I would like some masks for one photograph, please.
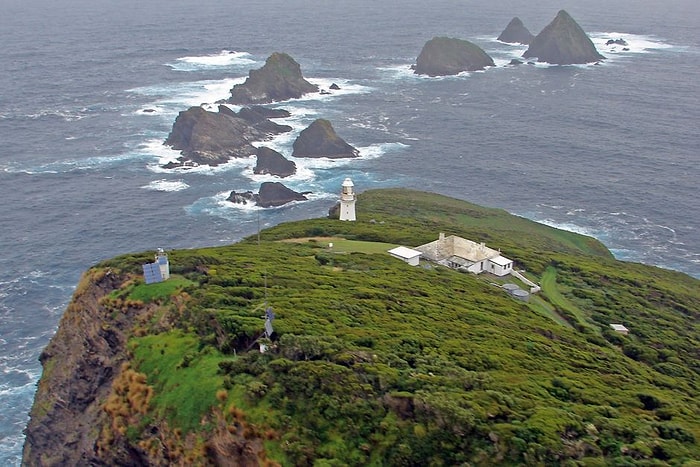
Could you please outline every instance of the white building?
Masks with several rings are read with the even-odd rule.
[[[628,335],[629,333],[629,329],[624,326],[625,325],[619,324],[610,324],[610,326],[614,331],[624,335]]]
[[[399,246],[388,251],[390,255],[396,258],[400,259],[405,262],[412,266],[418,266],[420,257],[422,253],[419,251],[408,248],[403,246]]]
[[[167,255],[162,248],[158,248],[157,252],[155,256],[155,262],[158,266],[160,270],[161,276],[163,280],[167,280],[170,276],[168,255]]]
[[[354,192],[354,185],[350,178],[347,178],[343,181],[340,202],[340,212],[339,219],[342,221],[355,221],[356,219],[355,208],[356,196]]]
[[[146,284],[157,283],[169,279],[170,275],[169,267],[169,263],[167,255],[162,248],[158,248],[157,252],[155,256],[155,261],[152,263],[147,263],[143,265],[144,277]]]
[[[488,272],[498,276],[504,276],[510,274],[513,269],[513,261],[501,255],[500,251],[489,248],[483,243],[478,243],[452,235],[447,237],[441,232],[438,240],[415,248],[427,259],[455,269],[465,270],[477,274],[484,272]]]

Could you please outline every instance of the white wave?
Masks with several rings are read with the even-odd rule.
[[[384,67],[379,67],[378,70],[387,74],[389,79],[396,80],[412,80],[419,81],[432,79],[425,75],[415,74],[412,68],[412,64],[402,64],[400,65],[396,65]]]
[[[550,219],[534,219],[536,222],[555,228],[596,238],[601,239],[601,232],[569,222],[560,222]]]
[[[155,180],[148,184],[141,187],[142,188],[155,191],[168,192],[175,192],[185,190],[190,186],[182,180],[172,180],[162,179],[160,180]]]
[[[401,151],[409,147],[409,146],[403,143],[397,142],[391,143],[383,143],[373,144],[369,146],[363,147],[358,148],[360,155],[360,159],[366,160],[378,158],[382,156],[388,152],[396,152]]]
[[[600,53],[604,55],[609,54],[634,54],[647,53],[660,50],[674,48],[674,46],[654,36],[615,32],[597,32],[589,34],[589,36]],[[610,40],[617,40],[620,39],[624,40],[627,45],[613,44],[605,44]]]
[[[176,173],[193,173],[207,175],[212,175],[225,172],[244,169],[255,164],[255,155],[241,158],[232,158],[226,163],[215,166],[195,164],[172,168],[162,167],[171,162],[176,162],[181,156],[180,152],[169,147],[163,144],[161,140],[150,140],[143,145],[142,151],[156,161],[147,165],[148,169],[155,173],[171,174]]]
[[[322,100],[331,99],[340,96],[359,94],[365,94],[370,93],[374,88],[367,86],[351,82],[350,80],[341,78],[308,78],[307,80],[311,83],[316,85],[320,88],[318,93],[312,93],[302,96],[299,100],[303,101],[308,100]],[[338,89],[330,89],[333,84],[337,85]]]
[[[89,116],[84,111],[88,109],[82,109],[82,111],[54,110],[56,109],[45,109],[33,114],[24,115],[24,118],[32,120],[35,120],[47,117],[55,117],[63,120],[67,122],[71,122],[81,120]]]
[[[404,64],[387,67],[378,67],[379,70],[386,73],[388,78],[392,80],[435,81],[440,81],[459,80],[470,77],[475,74],[486,73],[501,66],[497,64],[495,66],[487,67],[481,70],[467,71],[463,71],[457,74],[452,75],[430,76],[423,74],[415,74],[411,64]],[[511,60],[501,60],[502,66]]]
[[[240,52],[227,50],[223,50],[218,53],[199,56],[189,56],[177,58],[175,62],[166,64],[168,66],[177,71],[194,71],[203,70],[226,67],[237,67],[255,65],[256,61],[252,59],[250,54],[246,52]]]
[[[128,92],[154,98],[155,100],[136,112],[140,114],[147,114],[164,115],[170,117],[187,108],[204,104],[212,105],[229,97],[231,88],[236,84],[242,83],[246,78],[228,78],[220,80],[203,80],[135,88],[129,89]]]
[[[68,173],[95,170],[117,165],[122,164],[127,161],[139,160],[144,158],[144,154],[131,152],[110,156],[98,156],[81,159],[75,159],[52,162],[31,167],[8,167],[5,171],[11,173],[24,173],[30,175],[39,175]]]
[[[231,216],[232,213],[239,212],[252,212],[264,209],[252,203],[242,204],[234,203],[227,200],[233,190],[220,192],[213,196],[209,197],[201,198],[191,205],[185,208],[187,212],[194,215],[203,214],[212,215],[229,219],[235,218],[237,216]],[[246,191],[243,187],[235,191]]]
[[[308,182],[314,180],[316,177],[316,173],[308,167],[298,162],[298,159],[293,159],[297,166],[295,174],[285,177],[280,177],[268,174],[256,174],[253,172],[254,166],[248,167],[242,171],[242,175],[257,183],[270,182],[280,182],[284,184],[302,182]]]

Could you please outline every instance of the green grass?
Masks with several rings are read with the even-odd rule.
[[[193,284],[193,282],[181,276],[173,275],[167,280],[162,282],[150,284],[141,283],[133,287],[128,296],[128,299],[135,300],[139,300],[145,302],[150,302],[159,299],[163,299],[169,297],[178,290]]]
[[[307,242],[325,249],[330,252],[339,253],[360,253],[375,254],[386,253],[390,250],[398,246],[397,244],[378,242],[350,240],[340,237],[325,237],[319,238],[314,238],[294,239],[288,240],[296,243]]]
[[[579,324],[590,328],[600,332],[587,321],[582,311],[575,305],[563,296],[559,290],[556,283],[557,273],[557,269],[551,266],[544,271],[541,282],[542,291],[555,308],[554,312],[557,313],[556,308],[562,311],[572,318]]]
[[[562,316],[558,313],[554,307],[540,296],[536,294],[530,296],[528,304],[533,311],[549,318],[560,325],[572,328],[573,326]]]
[[[168,420],[172,427],[190,431],[198,428],[201,419],[216,402],[216,391],[222,387],[223,377],[217,373],[219,363],[225,357],[210,346],[199,352],[199,339],[194,335],[190,335],[177,331],[167,333],[134,338],[130,341],[129,346],[134,355],[137,370],[147,375],[149,385],[154,386],[155,394],[152,403],[156,415]]]
[[[287,465],[330,464],[454,465],[499,462],[512,465],[573,463],[585,456],[591,463],[677,465],[700,456],[700,418],[698,349],[700,345],[700,288],[697,280],[676,272],[616,261],[599,242],[446,197],[405,190],[363,192],[358,201],[358,222],[317,219],[282,224],[262,232],[260,245],[255,237],[224,247],[176,251],[170,254],[172,269],[188,279],[188,301],[180,306],[164,300],[149,335],[131,339],[135,364],[155,390],[152,416],[206,437],[202,424],[216,404],[216,391],[230,384],[228,403],[241,408],[250,422],[280,435],[265,441],[269,456]],[[485,242],[541,278],[542,292],[527,304],[518,302],[480,277],[439,267],[411,269],[384,252],[394,245],[416,246],[436,239],[439,231]],[[263,328],[262,310],[265,302],[275,310],[273,349],[262,356],[252,344]],[[104,264],[125,271],[135,271],[143,255],[129,255]],[[609,322],[625,322],[633,335],[621,337],[608,329]]]

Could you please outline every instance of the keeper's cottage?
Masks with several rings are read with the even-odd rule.
[[[498,276],[504,276],[510,274],[513,270],[513,261],[501,255],[500,251],[489,248],[483,243],[478,243],[453,235],[447,236],[440,232],[438,240],[414,248],[421,252],[423,257],[430,260],[454,269],[465,270],[477,274],[484,272],[488,272]]]

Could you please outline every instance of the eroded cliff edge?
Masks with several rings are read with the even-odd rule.
[[[59,324],[59,329],[41,355],[40,360],[44,368],[42,377],[39,383],[26,432],[23,460],[24,465],[72,465],[101,464],[96,455],[99,427],[107,422],[107,415],[102,406],[109,394],[113,380],[119,374],[121,365],[126,361],[125,343],[127,330],[132,327],[136,314],[131,304],[126,304],[124,312],[115,313],[102,305],[102,299],[124,282],[125,278],[108,270],[90,270],[84,274]],[[118,453],[126,456],[125,461],[129,460],[129,453]]]

